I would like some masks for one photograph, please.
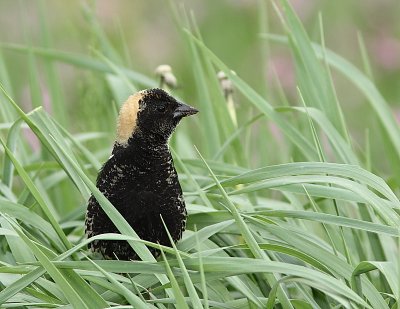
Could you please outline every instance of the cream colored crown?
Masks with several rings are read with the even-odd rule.
[[[117,136],[116,140],[118,144],[125,145],[127,144],[129,139],[135,131],[137,123],[137,118],[139,110],[139,102],[144,96],[146,92],[145,91],[141,91],[130,96],[127,100],[122,106],[119,113],[117,128]]]

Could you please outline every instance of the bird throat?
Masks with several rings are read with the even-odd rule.
[[[139,156],[149,160],[158,159],[165,159],[169,160],[171,156],[168,144],[168,140],[161,138],[157,135],[144,134],[138,128],[125,144],[121,144],[117,141],[114,145],[113,149],[112,154],[116,154],[117,152],[122,151],[127,154],[131,154],[133,156],[137,158]]]

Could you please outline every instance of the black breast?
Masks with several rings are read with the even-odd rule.
[[[186,218],[186,209],[176,171],[167,144],[159,149],[153,150],[146,153],[130,147],[116,151],[104,165],[99,173],[97,181],[97,186],[133,228],[140,238],[156,243],[171,246],[160,217],[162,217],[172,237],[175,242],[180,239],[185,228]],[[104,233],[120,233],[99,205],[96,199],[92,195],[89,200],[86,218],[86,233],[89,238]],[[91,250],[99,252],[106,258],[113,259],[117,258],[121,260],[138,259],[137,255],[126,241],[95,241],[90,244]],[[149,248],[154,256],[158,256],[158,250]]]

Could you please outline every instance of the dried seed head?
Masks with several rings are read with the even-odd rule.
[[[162,76],[164,74],[173,72],[172,71],[172,70],[171,66],[166,64],[162,64],[157,67],[155,71],[156,75]]]
[[[234,125],[237,127],[237,119],[234,101],[233,100],[233,86],[232,82],[228,78],[223,71],[219,71],[221,72],[218,72],[217,76],[220,82],[221,89],[223,90],[224,96],[226,100],[228,108],[228,111]],[[234,72],[232,71],[232,73],[236,73]]]
[[[160,88],[163,88],[164,85],[171,88],[176,88],[177,86],[177,80],[172,71],[172,67],[166,64],[164,64],[158,66],[155,71],[156,75],[160,77]]]
[[[223,90],[225,98],[226,98],[233,93],[233,85],[232,83],[227,77],[223,71],[219,71],[217,75],[218,78],[220,82],[221,89]]]

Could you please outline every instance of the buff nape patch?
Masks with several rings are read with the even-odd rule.
[[[135,131],[137,123],[137,117],[139,110],[139,101],[144,97],[145,93],[143,90],[139,92],[130,96],[127,100],[122,106],[119,113],[117,129],[117,137],[116,142],[121,145],[126,145],[129,139]]]

